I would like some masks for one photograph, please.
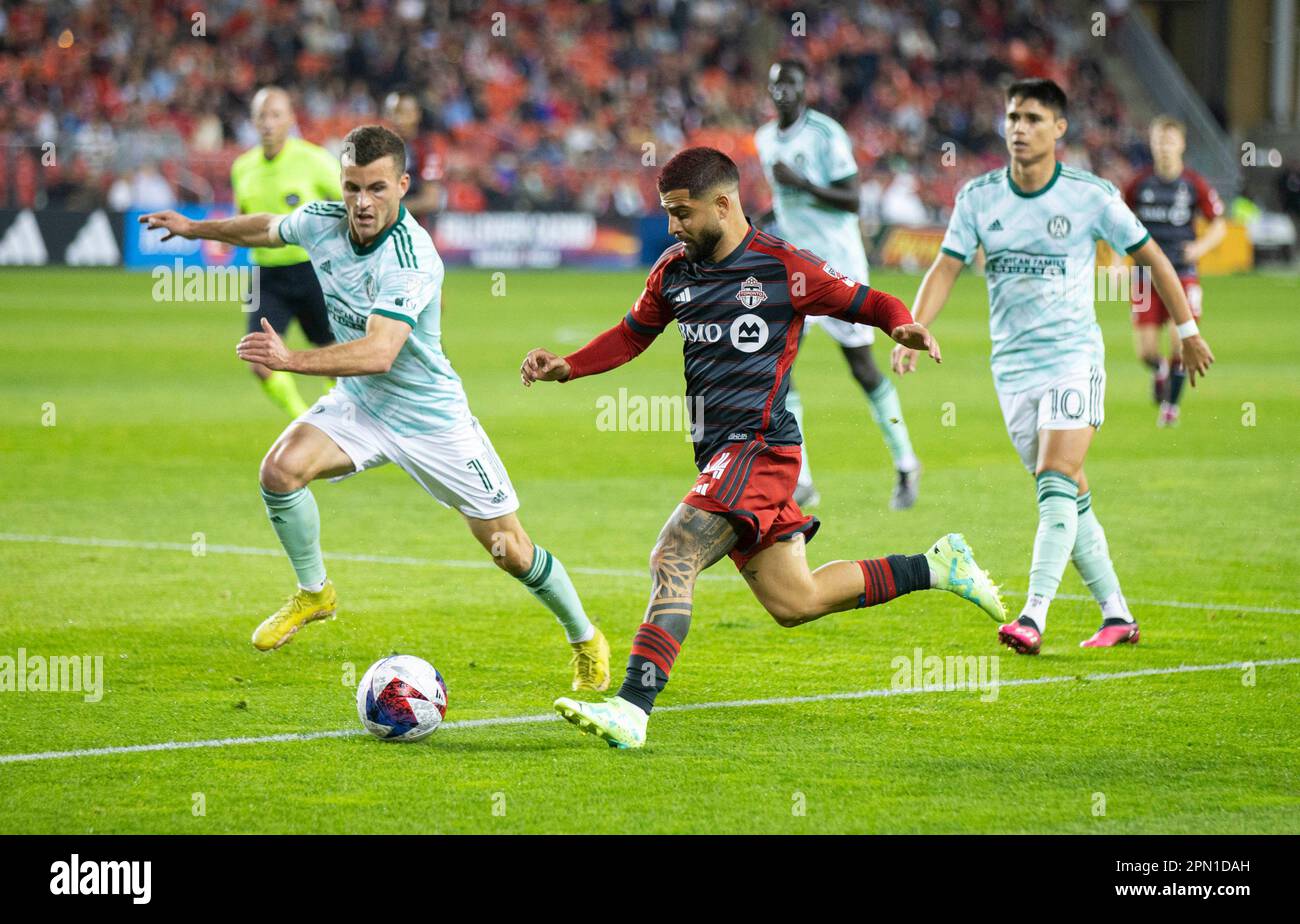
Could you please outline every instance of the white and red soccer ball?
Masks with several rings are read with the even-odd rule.
[[[425,738],[437,729],[445,716],[448,700],[445,681],[433,665],[418,657],[410,655],[393,655],[373,664],[362,679],[357,690],[357,710],[362,723],[369,732],[382,740],[409,742]]]

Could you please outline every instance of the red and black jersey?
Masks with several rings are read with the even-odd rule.
[[[1196,239],[1194,216],[1198,210],[1208,221],[1223,215],[1224,207],[1217,193],[1200,174],[1188,167],[1173,180],[1163,180],[1147,167],[1131,180],[1124,193],[1125,201],[1150,232],[1153,238],[1171,262],[1180,277],[1196,276],[1196,267],[1184,259],[1182,246]]]
[[[691,413],[697,468],[702,468],[721,445],[758,439],[772,445],[799,445],[802,440],[796,422],[785,406],[790,370],[798,350],[805,315],[827,315],[892,331],[913,318],[900,300],[840,274],[815,255],[752,227],[740,246],[720,262],[688,261],[683,243],[668,248],[653,266],[642,293],[621,323],[566,358],[572,379],[612,369],[641,353],[671,322],[676,322],[683,341],[687,403]]]

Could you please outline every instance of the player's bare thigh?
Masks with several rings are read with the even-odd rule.
[[[789,540],[775,543],[760,552],[747,562],[741,572],[758,602],[780,622],[788,617],[792,618],[803,612],[808,602],[817,596],[817,590],[807,563],[805,542],[802,534],[797,534]]]
[[[343,450],[323,431],[309,424],[294,422],[279,436],[264,458],[258,475],[262,488],[275,493],[290,493],[319,478],[346,475],[354,470],[353,462]]]
[[[1095,434],[1095,428],[1088,426],[1071,429],[1043,429],[1039,431],[1039,450],[1035,475],[1048,470],[1059,472],[1080,483],[1080,493],[1084,492],[1083,469],[1086,455]]]
[[[534,545],[522,526],[516,513],[512,513],[489,519],[481,519],[462,514],[473,536],[489,553],[496,564],[505,571],[515,576],[525,575],[532,566],[534,554]]]
[[[797,532],[787,540],[776,542],[753,557],[742,569],[742,573],[758,601],[782,627],[793,627],[831,613],[853,608],[863,588],[862,571],[856,562],[839,561],[827,563],[813,572],[807,562],[805,537]]]

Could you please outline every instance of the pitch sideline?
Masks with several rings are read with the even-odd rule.
[[[0,764],[6,764],[109,755],[236,746],[241,745],[308,741],[364,735],[366,731],[358,728],[301,733],[285,733],[265,736],[229,738],[104,747],[78,750],[25,753],[0,755]],[[1167,668],[1151,668],[1119,672],[1016,679],[988,685],[999,688],[1041,685],[1077,681],[1095,682],[1186,673],[1240,669],[1245,667],[1288,666],[1300,664],[1300,657],[1251,661],[1238,661],[1207,665],[1183,665]],[[705,710],[803,704],[943,692],[966,692],[943,689],[913,688],[868,690],[822,694],[672,705],[656,708],[656,714]],[[529,724],[560,720],[555,713],[494,717],[448,722],[441,725],[445,730]]]

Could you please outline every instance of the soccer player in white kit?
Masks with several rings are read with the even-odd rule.
[[[867,285],[868,264],[858,221],[858,170],[847,133],[836,121],[806,105],[804,64],[793,59],[774,63],[769,74],[769,94],[777,110],[778,117],[758,128],[754,141],[773,196],[773,211],[782,237],[799,248],[810,251],[836,271]],[[808,318],[807,327],[819,326],[840,345],[852,373],[868,397],[870,409],[890,451],[897,477],[890,502],[894,509],[912,508],[917,498],[920,466],[912,447],[895,386],[877,367],[872,356],[873,328],[829,317]],[[795,500],[803,507],[814,506],[819,499],[808,464],[805,433],[804,454]],[[786,404],[804,434],[802,398],[791,383]]]
[[[1190,382],[1206,373],[1214,355],[1199,334],[1181,284],[1171,264],[1112,184],[1084,171],[1059,164],[1055,144],[1066,133],[1066,96],[1050,79],[1026,79],[1011,84],[1006,91],[1005,129],[1011,164],[971,180],[959,191],[941,250],[922,282],[912,311],[917,322],[928,326],[942,310],[957,275],[981,247],[985,250],[994,380],[1009,435],[1024,465],[1037,477],[1038,521],[1026,603],[1018,620],[999,627],[999,641],[1021,654],[1038,654],[1049,606],[1069,561],[1073,562],[1101,608],[1102,626],[1082,647],[1106,647],[1139,641],[1139,628],[1120,590],[1084,468],[1085,455],[1104,418],[1105,373],[1103,341],[1094,310],[1096,240],[1104,240],[1150,271],[1154,286],[1176,323]],[[896,346],[891,358],[900,375],[916,368],[915,351]]]
[[[263,459],[258,479],[268,516],[298,577],[298,592],[254,630],[252,642],[260,651],[281,647],[306,623],[335,615],[335,586],[327,578],[320,545],[320,517],[309,483],[322,477],[337,480],[393,461],[440,504],[456,509],[497,566],[519,580],[557,618],[572,648],[573,690],[604,690],[609,682],[607,641],[589,620],[561,561],[531,540],[516,516],[519,501],[502,463],[470,409],[461,381],[442,350],[440,322],[444,266],[429,236],[401,202],[409,186],[404,142],[393,131],[373,125],[356,127],[345,139],[342,166],[343,202],[313,201],[286,215],[254,214],[216,221],[193,221],[171,210],[143,216],[141,222],[175,236],[216,240],[247,247],[301,246],[308,252],[323,292],[336,344],[306,351],[289,350],[268,322],[243,338],[236,350],[241,359],[277,370],[338,378],[338,384],[285,430]]]

